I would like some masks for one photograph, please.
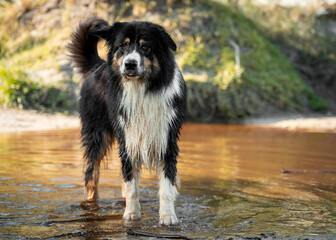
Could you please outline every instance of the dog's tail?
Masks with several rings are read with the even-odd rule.
[[[90,18],[79,24],[78,28],[72,33],[71,37],[71,41],[69,45],[68,44],[69,55],[75,66],[82,75],[85,76],[104,62],[106,62],[99,57],[97,49],[97,44],[100,39],[96,32],[103,28],[105,28],[109,26],[107,22],[104,20],[96,18]]]

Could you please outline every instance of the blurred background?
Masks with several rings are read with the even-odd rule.
[[[0,105],[4,108],[34,109],[43,112],[76,115],[78,92],[81,81],[79,77],[73,70],[67,55],[67,46],[71,32],[77,27],[79,22],[94,15],[104,18],[109,22],[141,20],[150,21],[164,26],[179,46],[176,55],[178,64],[181,68],[188,86],[188,120],[202,122],[239,122],[250,117],[265,117],[298,113],[307,115],[317,113],[324,115],[334,115],[336,111],[336,0],[220,0],[216,1],[176,0],[143,1],[135,0],[126,1],[102,0],[98,1],[80,0],[0,0]],[[104,57],[104,44],[99,44],[101,56]]]
[[[140,190],[143,219],[130,225],[135,230],[169,234],[179,234],[201,239],[336,239],[336,147],[336,0],[160,0],[156,1],[74,0],[0,0],[0,239],[129,239],[126,233],[128,225],[123,222],[124,201],[121,197],[120,180],[120,160],[115,146],[102,167],[98,208],[87,208],[79,204],[83,199],[83,164],[77,108],[78,93],[82,80],[72,67],[67,55],[67,47],[71,34],[81,21],[94,15],[105,19],[109,22],[141,20],[150,21],[164,26],[178,45],[175,55],[188,86],[187,120],[197,122],[250,123],[271,119],[276,126],[287,130],[275,129],[266,125],[184,124],[179,145],[181,150],[178,167],[182,185],[176,204],[176,212],[181,222],[178,226],[166,228],[159,225],[159,207],[157,177],[144,169]],[[103,41],[98,47],[101,58],[107,56]],[[292,120],[300,122],[282,123],[278,119],[294,119],[298,116],[310,118]]]

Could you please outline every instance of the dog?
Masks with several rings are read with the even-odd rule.
[[[99,168],[102,160],[116,140],[119,144],[119,154],[121,161],[124,192],[126,203],[123,219],[127,221],[140,219],[141,215],[139,199],[139,184],[142,165],[157,172],[159,176],[160,218],[160,224],[168,225],[177,224],[178,220],[175,213],[174,202],[178,194],[178,189],[180,185],[176,165],[179,152],[178,141],[186,109],[186,84],[174,58],[173,52],[177,47],[173,40],[163,27],[153,23],[141,21],[127,22],[116,22],[110,26],[105,20],[97,18],[91,18],[80,23],[77,29],[72,33],[69,48],[69,54],[74,66],[84,78],[80,93],[79,110],[82,127],[81,132],[82,145],[84,150],[86,200],[91,201],[97,200],[98,194]],[[100,39],[105,40],[108,50],[106,61],[100,58],[97,51],[97,44]]]

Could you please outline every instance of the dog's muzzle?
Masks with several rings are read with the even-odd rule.
[[[127,76],[132,77],[137,75],[138,62],[137,61],[133,59],[130,59],[128,60],[124,63],[126,71],[125,72]]]
[[[141,65],[141,58],[139,53],[137,53],[134,49],[134,51],[126,56],[123,61],[120,69],[122,74],[128,78],[136,78],[141,77],[144,73],[144,69]]]

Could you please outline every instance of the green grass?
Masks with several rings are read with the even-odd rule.
[[[26,73],[18,70],[16,71],[0,68],[0,102],[6,107],[17,107],[21,109],[35,109],[54,112],[55,111],[66,113],[73,111],[76,107],[76,97],[74,93],[74,85],[71,81],[58,83],[57,85],[46,85],[40,82],[31,81]]]
[[[326,111],[328,110],[328,106],[327,102],[323,99],[319,97],[317,97],[309,88],[308,91],[308,99],[310,103],[310,108],[314,111]]]

